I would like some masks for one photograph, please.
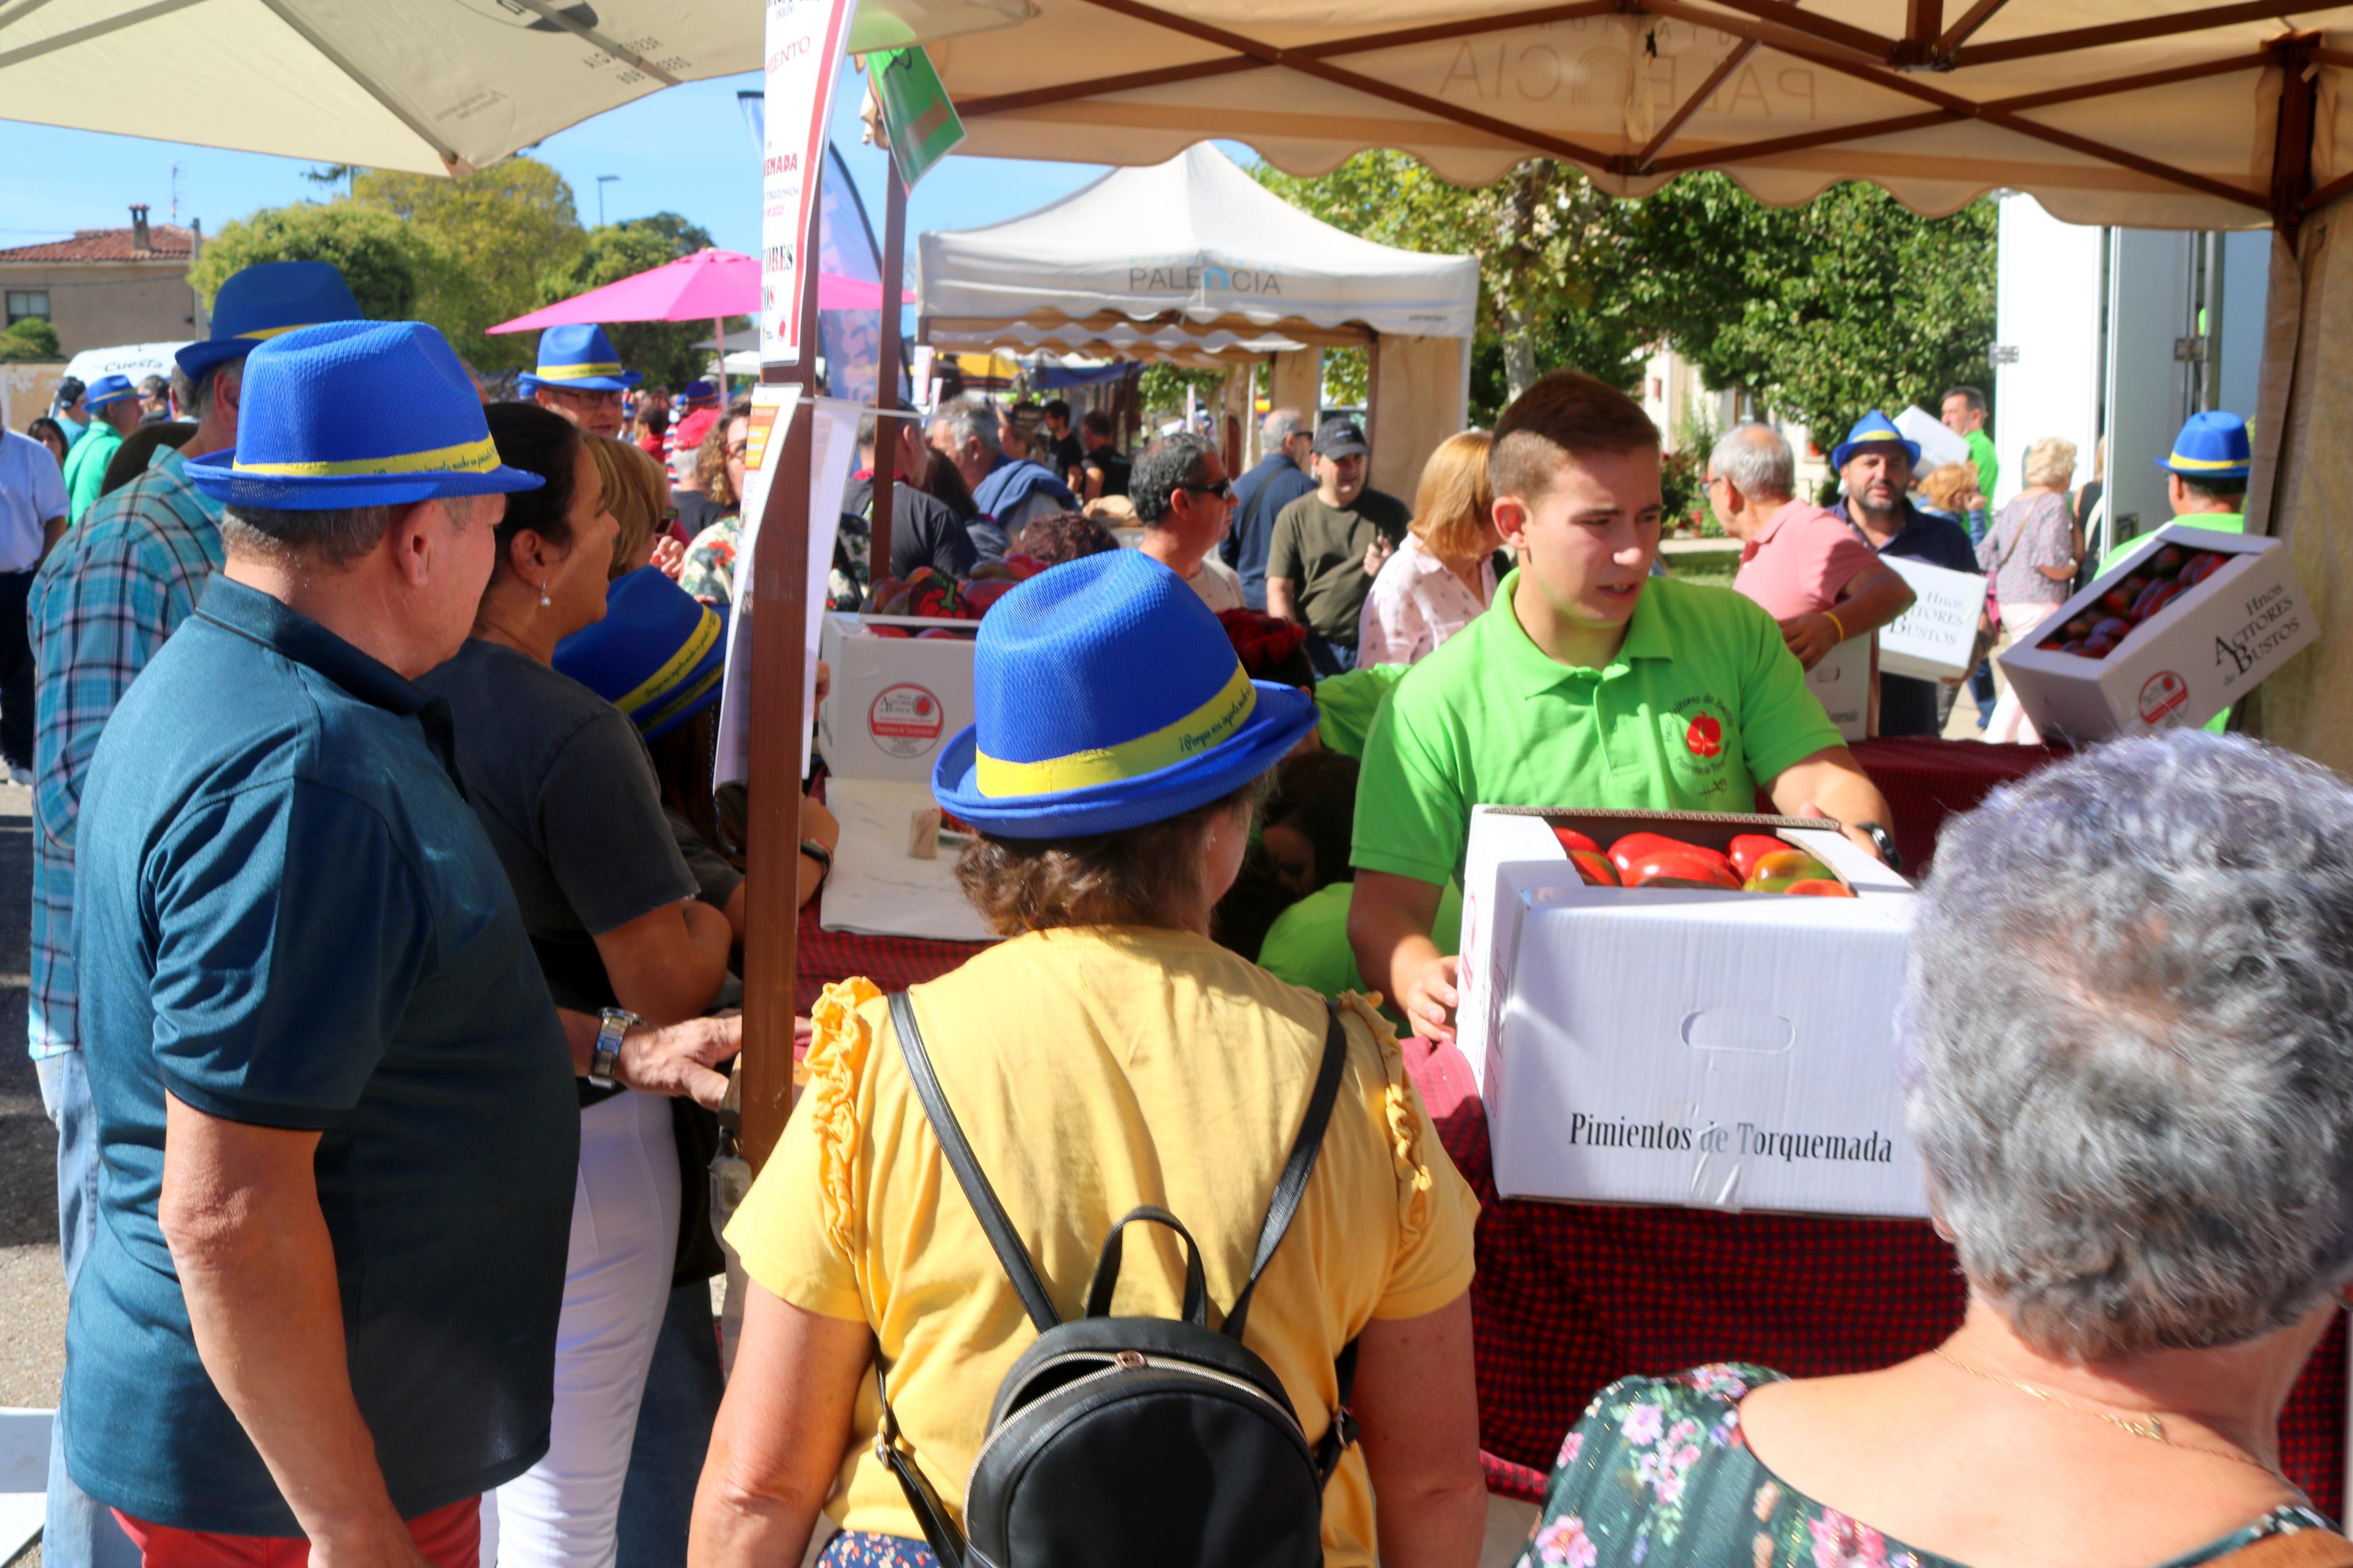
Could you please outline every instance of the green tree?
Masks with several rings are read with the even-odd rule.
[[[364,317],[396,321],[413,317],[418,294],[420,262],[417,245],[398,220],[386,213],[339,202],[322,205],[305,204],[258,210],[245,218],[229,222],[206,246],[188,278],[208,310],[222,282],[232,273],[257,263],[287,260],[313,260],[330,262],[342,273]]]
[[[417,315],[439,328],[463,359],[485,371],[525,368],[532,363],[534,341],[529,332],[490,336],[485,329],[535,308],[540,279],[575,258],[584,243],[572,190],[554,168],[520,154],[459,179],[370,170],[353,177],[347,205],[384,214],[404,225],[420,257]]]
[[[675,214],[663,213],[591,228],[575,256],[544,272],[539,281],[537,305],[552,304],[648,270],[714,244],[708,232]],[[606,323],[623,364],[644,374],[649,383],[676,389],[706,371],[707,356],[692,345],[711,335],[710,321],[685,323],[654,322]],[[732,331],[746,324],[749,318],[734,317],[727,324]]]
[[[60,342],[51,323],[46,320],[27,317],[14,323],[0,332],[0,362],[42,362],[63,358]]]
[[[1711,385],[1756,389],[1776,411],[1819,432],[1834,432],[1875,405],[1894,413],[1908,403],[1934,408],[1943,390],[1955,383],[1992,384],[1989,350],[1996,330],[1996,207],[1982,200],[1942,219],[1920,218],[1874,185],[1841,184],[1802,207],[1763,207],[1721,174],[1690,175],[1647,200],[1630,252],[1640,259],[1620,275],[1639,313],[1696,363]]]
[[[1138,399],[1148,437],[1152,426],[1158,420],[1181,416],[1186,406],[1187,387],[1198,387],[1202,406],[1215,407],[1227,372],[1221,367],[1186,367],[1157,361],[1145,366],[1138,378]]]

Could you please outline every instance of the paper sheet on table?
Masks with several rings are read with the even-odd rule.
[[[954,874],[959,845],[941,846],[937,859],[918,859],[907,854],[913,815],[935,805],[928,785],[912,782],[837,777],[828,780],[827,803],[840,825],[840,838],[822,896],[821,924],[828,931],[971,942],[994,940],[995,936],[965,898]]]
[[[754,559],[762,515],[799,396],[797,386],[756,387],[742,515],[746,519],[739,540],[713,772],[713,786],[748,777]],[[843,494],[856,457],[856,427],[863,408],[837,399],[806,399],[814,425],[808,512],[806,647],[802,702],[804,718],[813,721],[818,642]],[[803,723],[800,776],[809,774],[813,742],[812,724]],[[777,411],[764,424],[764,416],[771,407]]]

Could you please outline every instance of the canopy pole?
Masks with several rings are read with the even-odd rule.
[[[715,316],[713,320],[714,329],[714,381],[719,392],[719,404],[723,417],[729,400],[725,364],[727,352],[725,346],[724,316]]]
[[[744,1152],[756,1173],[778,1142],[789,1113],[793,1088],[802,748],[808,716],[804,710],[808,579],[807,555],[816,369],[822,162],[806,173],[812,185],[799,257],[804,270],[797,363],[761,368],[763,384],[797,385],[802,396],[785,429],[769,434],[783,442],[762,510],[753,567],[752,677],[748,746],[748,822],[744,1049],[738,1068]]]
[[[894,155],[887,159],[885,218],[881,279],[882,303],[875,405],[878,411],[895,409],[901,363],[902,287],[907,194]],[[900,446],[899,421],[878,413],[872,489],[869,570],[870,583],[879,583],[891,573],[893,520],[894,461]]]

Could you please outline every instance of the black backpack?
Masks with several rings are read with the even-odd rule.
[[[1207,1326],[1207,1292],[1199,1248],[1182,1224],[1164,1208],[1139,1205],[1117,1222],[1103,1246],[1082,1320],[1063,1323],[944,1097],[904,992],[890,998],[895,1030],[920,1100],[947,1160],[1040,1336],[1001,1383],[967,1489],[965,1534],[902,1447],[878,1367],[882,1408],[876,1454],[892,1470],[943,1568],[1314,1568],[1321,1563],[1322,1490],[1356,1432],[1347,1405],[1356,1352],[1352,1341],[1335,1363],[1340,1405],[1323,1441],[1311,1449],[1279,1377],[1241,1342],[1252,1293],[1296,1212],[1314,1165],[1338,1089],[1347,1046],[1336,1011],[1330,1014],[1323,1057],[1304,1118],[1268,1207],[1249,1278],[1219,1331]],[[1126,1226],[1141,1219],[1166,1226],[1185,1240],[1187,1272],[1181,1319],[1110,1316]]]

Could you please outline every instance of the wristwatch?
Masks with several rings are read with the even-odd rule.
[[[819,887],[828,879],[833,863],[833,851],[817,839],[803,839],[799,847],[799,853],[817,863],[820,867]]]
[[[1862,822],[1854,826],[1870,837],[1883,860],[1890,869],[1901,874],[1903,868],[1902,858],[1891,832],[1883,825],[1876,822]]]
[[[599,1030],[595,1045],[587,1076],[590,1082],[601,1088],[617,1088],[613,1071],[617,1066],[623,1037],[628,1029],[642,1026],[644,1021],[638,1015],[617,1007],[607,1007],[601,1011]]]

